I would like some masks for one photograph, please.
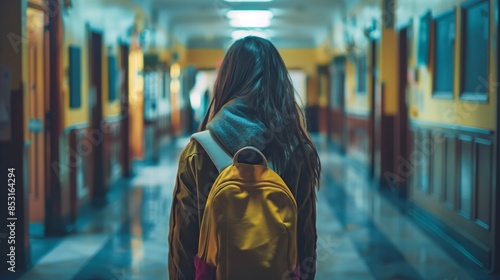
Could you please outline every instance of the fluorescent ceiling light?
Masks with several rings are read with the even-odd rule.
[[[268,10],[229,10],[226,15],[230,20],[230,25],[234,27],[268,27],[273,16],[272,12]]]
[[[270,2],[273,0],[225,0],[225,2]]]
[[[265,38],[268,38],[268,36],[264,31],[254,30],[236,30],[232,32],[232,38],[235,40],[246,37],[247,36],[253,36]]]
[[[230,26],[235,27],[245,28],[246,27],[255,27],[262,28],[269,27],[270,25],[270,20],[256,20],[248,19],[242,20],[244,19],[240,19],[236,20],[231,20],[230,22]]]

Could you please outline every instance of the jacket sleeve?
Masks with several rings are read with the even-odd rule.
[[[306,169],[308,167],[304,164],[299,180],[297,195],[298,217],[297,231],[298,247],[298,259],[300,267],[300,273],[301,279],[314,279],[316,272],[316,246],[317,241],[316,218],[316,193],[315,188],[309,185],[309,173]]]
[[[195,278],[194,256],[197,254],[199,229],[198,216],[199,214],[197,202],[197,191],[195,178],[190,167],[190,159],[186,157],[186,153],[184,151],[180,157],[177,175],[172,200],[172,204],[170,217],[169,246],[168,264],[169,270],[169,279],[176,280],[190,279],[191,280]]]

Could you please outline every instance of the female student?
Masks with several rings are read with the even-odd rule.
[[[200,127],[200,131],[209,130],[212,135],[228,154],[233,155],[244,146],[252,146],[261,151],[289,188],[295,199],[298,210],[296,240],[298,266],[300,270],[300,279],[314,279],[316,266],[316,207],[315,192],[319,185],[321,168],[318,154],[314,144],[306,129],[304,116],[295,99],[295,92],[289,74],[279,53],[271,42],[262,38],[250,36],[234,42],[227,52],[219,70],[213,89],[213,96],[207,113]],[[209,192],[219,172],[209,156],[198,141],[192,139],[181,153],[171,209],[169,241],[169,256],[168,260],[170,279],[195,279],[196,271],[194,259],[198,252],[198,242],[200,234],[200,228]]]

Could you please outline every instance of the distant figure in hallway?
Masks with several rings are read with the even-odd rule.
[[[225,56],[214,85],[212,98],[207,112],[200,126],[200,131],[209,130],[214,139],[229,155],[233,155],[243,147],[250,146],[256,147],[267,159],[275,172],[279,174],[290,190],[297,204],[296,257],[301,279],[314,279],[316,271],[316,190],[319,186],[321,167],[319,157],[314,144],[305,127],[305,118],[295,99],[295,91],[285,65],[278,51],[270,41],[257,37],[249,36],[234,42]],[[169,252],[168,263],[170,280],[196,279],[195,258],[198,252],[198,243],[203,216],[208,195],[213,184],[219,173],[218,169],[200,143],[193,138],[181,153],[170,215]],[[249,279],[253,279],[253,275],[248,275]]]

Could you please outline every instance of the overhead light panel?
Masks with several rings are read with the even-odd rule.
[[[268,39],[269,37],[264,31],[254,30],[236,30],[232,32],[232,38],[235,40],[249,36],[254,36]]]
[[[225,2],[270,2],[273,0],[225,0]]]
[[[245,28],[256,27],[261,28],[270,26],[271,20],[273,17],[273,13],[268,10],[229,10],[226,15],[230,20],[230,25],[233,27],[247,27]]]

